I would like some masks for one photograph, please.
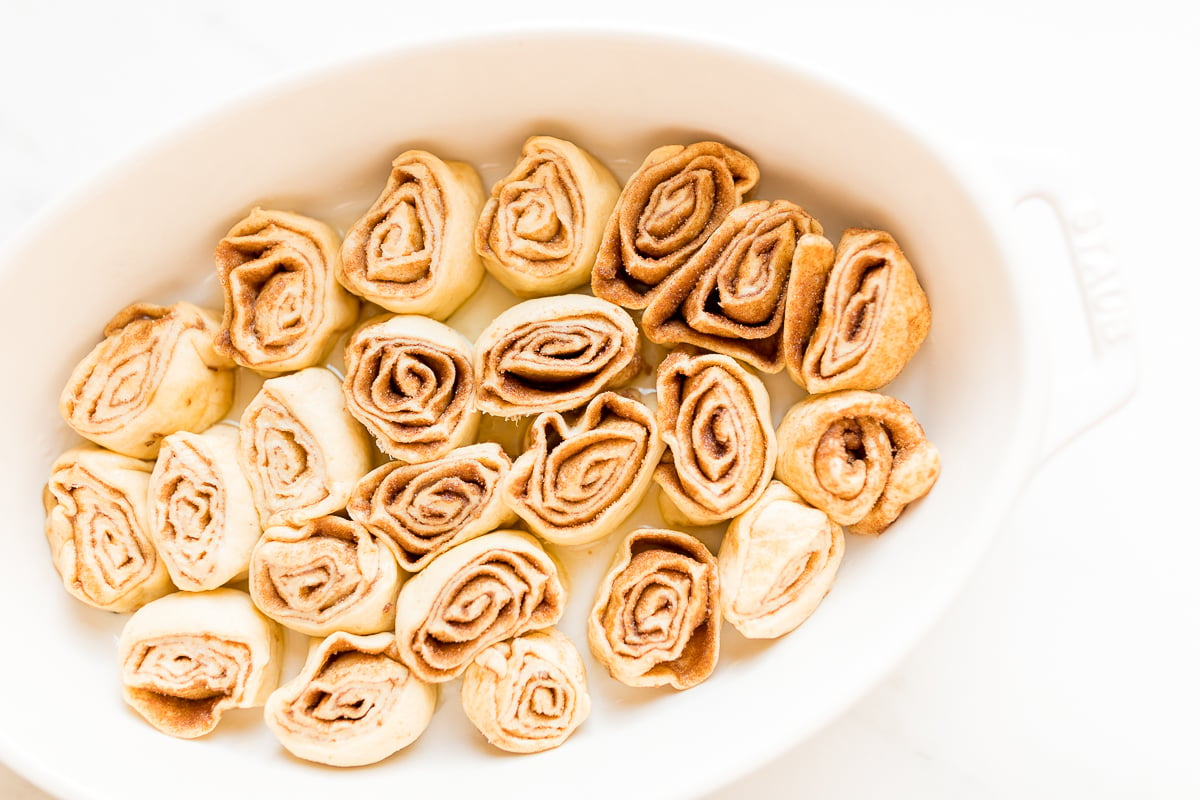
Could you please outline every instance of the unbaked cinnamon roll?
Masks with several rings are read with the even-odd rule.
[[[213,348],[220,327],[217,313],[182,302],[167,307],[138,302],[120,311],[104,328],[104,339],[75,367],[60,397],[59,406],[63,418],[80,435],[108,449],[136,458],[155,458],[163,437],[179,430],[201,431],[222,418],[233,402],[235,364]]]
[[[283,653],[283,637],[281,628],[258,612],[246,593],[230,589],[218,589],[200,593],[180,592],[159,599],[138,610],[126,624],[117,643],[125,701],[159,731],[184,739],[198,738],[214,730],[227,709],[260,707],[278,684]]]
[[[251,552],[261,533],[261,529],[250,486],[238,463],[238,430],[230,425],[217,425],[202,433],[177,432],[166,438],[151,476],[149,488],[149,533],[176,586],[187,591],[214,589],[246,575]]]
[[[321,368],[312,368],[266,381],[242,414],[239,441],[239,461],[250,483],[263,526],[293,525],[343,509],[357,481],[372,468],[373,451],[368,435],[347,411],[339,379],[331,372]]]
[[[660,503],[664,518],[671,524],[709,525],[730,518],[745,511],[765,491],[776,461],[776,438],[772,425],[769,396],[761,381],[727,355],[698,354],[680,350],[672,352],[660,365],[657,376],[657,421],[668,452],[653,478],[663,488]]]
[[[420,679],[435,683],[446,682],[462,674],[478,654],[495,644],[528,631],[553,626],[562,615],[566,595],[557,564],[531,535],[519,531],[506,530],[489,533],[456,546],[442,554],[404,584],[397,600],[396,634],[402,660]]]
[[[389,632],[360,637],[339,631],[320,641],[314,641],[300,674],[269,695],[264,711],[265,722],[286,749],[298,758],[333,766],[358,766],[377,763],[414,742],[430,723],[435,707],[437,687],[417,680],[399,660],[394,635]]]
[[[473,441],[479,423],[471,343],[456,330],[425,317],[385,315],[368,321],[354,332],[345,349],[346,374],[343,385],[348,411],[372,433],[382,451],[405,463],[420,463],[439,458],[459,446]]]
[[[664,284],[649,303],[641,321],[648,339],[661,343],[688,343],[741,359],[768,373],[781,372],[788,357],[798,363],[807,342],[816,326],[826,281],[833,259],[833,246],[824,238],[820,224],[796,204],[785,201],[753,201],[737,207],[723,221],[703,247]]]
[[[638,328],[627,312],[609,302],[585,295],[566,295],[525,301],[500,314],[476,340],[475,371],[479,384],[477,406],[486,413],[507,417],[577,408],[605,389],[629,381],[641,368]]]
[[[476,230],[475,246],[489,272],[514,294],[524,298],[560,294],[588,283],[603,231],[621,188],[607,168],[575,144],[549,136],[533,136],[524,143],[521,159],[509,174],[494,185]]]
[[[470,165],[460,162],[447,162],[422,150],[410,150],[395,158],[386,187],[368,211],[350,228],[342,245],[338,280],[350,291],[390,311],[445,319],[475,291],[483,277],[483,266],[473,246],[475,227],[485,200],[481,179]]]
[[[224,296],[224,317],[216,348],[242,366],[266,374],[280,374],[320,364],[338,338],[354,324],[359,310],[359,301],[338,284],[335,275],[338,263],[338,237],[332,228],[321,222],[295,213],[255,208],[248,217],[236,224],[216,247],[215,260]]]
[[[812,394],[847,389],[876,389],[888,383],[898,375],[920,346],[930,327],[931,316],[929,304],[912,267],[891,235],[878,230],[848,229],[843,232],[826,289],[818,325],[802,361],[789,363],[790,374]]]
[[[153,464],[92,446],[69,449],[54,462],[43,496],[45,528],[53,562],[69,594],[93,607],[116,612],[129,612],[174,590],[165,564],[156,551],[148,531],[147,492]]]
[[[638,401],[608,391],[593,399],[576,422],[570,424],[556,411],[536,417],[530,431],[531,446],[517,458],[503,488],[506,503],[543,539],[557,544],[576,545],[597,541],[615,530],[640,503],[664,451],[653,413]]]
[[[730,522],[717,555],[721,587],[720,598],[724,618],[748,638],[777,638],[795,629],[812,614],[831,588],[845,548],[843,531],[825,513],[810,506],[783,483],[773,480],[758,501]]]
[[[471,721],[492,745],[509,752],[522,753],[541,752],[561,745],[587,717],[591,709],[583,660],[571,640],[554,628],[528,633],[492,646],[480,653],[464,673],[461,695],[464,710]]]
[[[696,253],[724,219],[759,181],[759,168],[748,156],[723,144],[709,141],[687,145],[670,145],[654,149],[626,183],[607,224],[592,275],[592,287],[595,295],[627,308],[646,308],[660,285]]]
[[[608,669],[613,678],[629,686],[670,686],[681,690],[691,688],[706,679],[714,669],[718,656],[721,619],[717,562],[700,541],[684,533],[669,530],[639,529],[626,536],[599,588],[588,621],[588,642],[594,656]]]
[[[325,516],[304,523],[298,527],[272,527],[267,529],[253,550],[249,572],[250,594],[258,608],[268,616],[287,627],[310,636],[326,636],[336,631],[360,634],[376,633],[392,627],[395,614],[395,599],[401,579],[395,559],[387,549],[360,524],[335,516]]]
[[[390,546],[401,567],[412,572],[420,571],[435,557],[456,545],[516,521],[516,515],[505,505],[500,488],[513,463],[497,443],[486,442],[460,448],[435,461],[414,465],[390,462],[368,473],[355,488],[347,507],[350,516]]]
[[[810,397],[791,407],[778,430],[780,453],[775,474],[808,502],[854,533],[879,534],[888,527],[909,504],[929,493],[940,471],[940,457],[906,404],[894,398],[872,392],[849,390]]]

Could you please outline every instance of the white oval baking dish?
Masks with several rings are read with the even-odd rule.
[[[145,151],[47,213],[8,249],[0,265],[0,309],[11,377],[1,403],[9,424],[2,489],[8,529],[0,572],[0,603],[8,616],[0,679],[7,692],[0,724],[0,756],[47,790],[69,797],[120,798],[162,793],[183,797],[425,793],[545,796],[691,796],[735,777],[819,728],[881,677],[944,609],[1045,452],[1122,401],[1133,385],[1132,346],[1111,270],[1088,254],[1095,221],[1075,212],[1059,191],[1030,183],[1017,194],[842,86],[730,48],[658,37],[612,33],[540,32],[430,45],[322,73],[218,113]],[[508,169],[524,136],[547,132],[579,141],[625,177],[653,145],[715,136],[755,156],[767,177],[756,196],[795,199],[822,220],[834,241],[844,225],[877,226],[892,230],[916,266],[934,308],[933,332],[904,375],[886,390],[909,402],[943,455],[943,476],[933,492],[880,539],[853,541],[835,588],[811,621],[776,643],[747,643],[727,627],[722,660],[710,681],[688,692],[626,690],[589,659],[595,713],[565,747],[535,757],[515,758],[490,750],[466,723],[451,689],[425,738],[398,756],[372,768],[336,771],[288,758],[252,711],[234,713],[207,739],[184,743],[158,734],[122,705],[114,644],[123,618],[85,608],[63,592],[42,537],[41,489],[51,460],[75,439],[57,417],[56,399],[73,364],[90,348],[111,313],[134,299],[214,298],[211,253],[220,236],[255,203],[294,208],[344,224],[358,215],[381,185],[391,156],[412,145],[477,164],[489,181]],[[1088,311],[1090,348],[1062,370],[1069,391],[1053,398],[1046,344],[1062,324],[1037,311],[1038,280],[1015,255],[1013,207],[1025,195],[1042,195],[1061,216]],[[579,643],[596,571],[572,567],[575,592],[563,629]]]

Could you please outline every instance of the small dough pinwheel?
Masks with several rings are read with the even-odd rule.
[[[437,697],[437,686],[418,681],[400,661],[392,632],[361,636],[338,631],[323,640],[313,641],[300,674],[274,691],[266,701],[264,721],[287,750],[301,759],[332,766],[349,767],[377,763],[406,747],[419,737],[431,721]]]
[[[133,304],[120,311],[104,329],[104,339],[75,367],[60,397],[60,413],[78,434],[108,449],[136,458],[155,458],[164,437],[179,430],[202,431],[223,417],[234,399],[234,363],[214,348],[220,325],[217,313],[182,302],[167,307],[144,303]]]
[[[125,701],[159,731],[184,739],[199,738],[215,729],[226,709],[261,707],[279,682],[283,651],[283,629],[261,614],[246,593],[231,589],[218,589],[200,593],[178,592],[159,599],[141,608],[126,623],[117,644]]]

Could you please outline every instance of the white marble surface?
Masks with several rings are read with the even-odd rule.
[[[713,797],[1200,797],[1200,590],[1200,526],[1193,508],[1197,468],[1195,299],[1200,295],[1200,264],[1195,247],[1200,130],[1195,111],[1200,15],[1194,3],[1147,0],[1136,4],[1050,0],[979,4],[923,0],[838,3],[770,11],[753,4],[662,4],[616,0],[584,12],[537,0],[513,4],[462,2],[414,11],[409,3],[352,1],[334,4],[207,2],[201,5],[62,3],[0,1],[0,245],[54,199],[157,136],[229,100],[284,78],[344,59],[455,31],[562,21],[630,25],[727,37],[841,76],[927,125],[975,145],[984,159],[1038,147],[1070,161],[1095,194],[1136,303],[1144,366],[1140,391],[1130,404],[1044,465],[954,607],[887,679],[820,734]],[[43,793],[0,765],[0,798],[43,798]]]

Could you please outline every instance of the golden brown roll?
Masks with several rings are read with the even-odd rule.
[[[669,145],[653,150],[625,185],[605,229],[592,276],[593,294],[627,308],[646,308],[657,288],[693,255],[759,180],[759,168],[748,156],[725,145],[709,141],[687,145]]]
[[[416,679],[400,661],[394,635],[390,632],[359,636],[338,631],[321,641],[313,641],[300,674],[273,692],[265,703],[264,721],[287,750],[301,759],[333,766],[358,766],[376,763],[406,747],[421,735],[433,716],[438,688]]]
[[[310,636],[326,636],[336,631],[358,634],[370,634],[390,629],[394,621],[396,596],[401,580],[395,557],[360,524],[335,516],[325,516],[304,523],[298,527],[272,527],[267,529],[253,550],[249,571],[249,591],[256,605],[263,613],[287,627]]]
[[[657,422],[667,448],[667,457],[655,472],[654,479],[663,489],[659,504],[665,519],[671,524],[706,525],[729,519],[746,510],[762,494],[770,480],[776,458],[776,440],[771,418],[769,395],[760,380],[728,356],[716,354],[695,354],[677,349],[661,363],[657,376]]]
[[[929,304],[912,267],[891,235],[878,230],[848,229],[843,232],[826,289],[818,324],[801,362],[789,361],[789,373],[812,394],[847,389],[875,390],[895,378],[919,348],[929,330],[931,315]]]
[[[721,616],[717,562],[701,541],[681,532],[654,529],[638,529],[629,534],[618,549],[599,590],[588,620],[588,642],[593,655],[608,669],[613,678],[629,686],[653,686],[670,685],[679,690],[691,688],[709,677],[718,659]]]
[[[147,494],[153,464],[88,445],[66,451],[54,462],[43,496],[45,528],[53,562],[69,594],[94,607],[115,612],[129,612],[174,590],[166,567],[153,545],[148,529]]]
[[[187,591],[200,591],[218,588],[229,581],[246,576],[251,553],[262,531],[250,486],[238,463],[238,430],[231,425],[217,425],[202,433],[178,432],[166,438],[152,472],[149,487],[149,533],[176,586]]]
[[[523,298],[560,294],[588,283],[603,231],[621,188],[607,168],[575,144],[549,136],[534,136],[525,141],[519,162],[510,173],[494,185],[476,229],[475,246],[487,269],[509,290]]]
[[[775,469],[778,477],[808,502],[854,533],[878,534],[885,530],[909,503],[926,495],[936,481],[941,466],[938,451],[928,440],[906,404],[894,398],[872,392],[850,390],[811,396],[790,408],[778,430],[780,457]]]
[[[615,530],[640,503],[664,451],[654,416],[641,402],[607,391],[591,401],[575,424],[570,424],[555,411],[537,417],[530,428],[531,445],[516,461],[502,488],[506,502],[541,538],[557,544],[576,545],[597,541]]]
[[[560,746],[591,712],[585,669],[581,656],[571,640],[554,628],[528,633],[492,646],[480,653],[464,673],[461,695],[464,710],[471,721],[492,745],[509,752],[522,753],[540,752]]]
[[[447,162],[422,150],[409,150],[396,157],[386,186],[370,209],[350,228],[342,245],[338,281],[350,291],[390,311],[445,319],[475,291],[483,277],[483,266],[473,246],[475,227],[485,200],[481,179],[470,165],[453,161]]]
[[[283,654],[283,634],[279,626],[262,616],[245,593],[227,588],[198,593],[180,592],[163,597],[141,608],[125,624],[118,645],[125,701],[155,728],[172,736],[189,739],[205,735],[215,729],[226,709],[260,707],[278,684]]]
[[[525,632],[552,626],[562,615],[566,592],[556,563],[533,537],[520,531],[504,530],[483,535],[454,547],[432,560],[427,567],[404,583],[397,601],[396,634],[402,660],[419,679],[435,683],[449,681],[463,673],[475,657],[492,645]]]
[[[163,437],[180,430],[201,431],[222,418],[233,403],[235,364],[213,348],[220,326],[217,313],[182,302],[167,307],[144,303],[132,304],[116,314],[103,331],[104,339],[75,367],[59,399],[61,416],[77,433],[105,448],[136,458],[155,458]]]
[[[611,303],[586,295],[566,295],[524,301],[499,315],[476,340],[475,371],[479,384],[477,406],[486,413],[504,417],[572,409],[583,405],[600,392],[630,380],[642,367],[637,326],[627,312]]]
[[[820,224],[796,204],[785,201],[754,201],[736,207],[723,221],[704,246],[666,281],[648,304],[641,322],[648,339],[661,343],[688,343],[741,359],[768,373],[780,372],[790,356],[798,364],[805,345],[816,326],[826,280],[833,261],[833,246],[824,238]]]
[[[843,531],[825,513],[810,506],[783,483],[773,480],[760,499],[744,513],[733,519],[724,536],[718,555],[718,565],[721,587],[720,599],[724,618],[748,638],[777,638],[795,629],[812,614],[831,588],[845,548]]]
[[[319,367],[267,380],[242,414],[239,441],[239,462],[250,483],[263,526],[293,525],[343,509],[357,481],[372,468],[373,451],[368,435],[347,411],[339,379],[331,372]]]
[[[248,217],[236,224],[216,247],[215,260],[224,296],[224,317],[216,348],[242,366],[266,374],[279,374],[317,365],[327,356],[337,339],[355,323],[360,302],[337,283],[335,276],[338,264],[338,237],[332,228],[321,222],[295,213],[255,208]]]
[[[420,463],[439,458],[460,445],[472,442],[478,427],[480,414],[476,407],[476,382],[472,364],[473,348],[466,338],[446,325],[424,317],[384,315],[368,321],[354,332],[345,349],[346,374],[343,385],[348,411],[372,433],[382,451],[405,463]]]
[[[504,503],[499,486],[513,464],[499,444],[486,442],[457,449],[436,461],[415,465],[389,462],[367,474],[357,485],[347,507],[350,516],[390,546],[401,567],[412,572],[420,571],[435,557],[453,546],[516,521],[517,517]]]

